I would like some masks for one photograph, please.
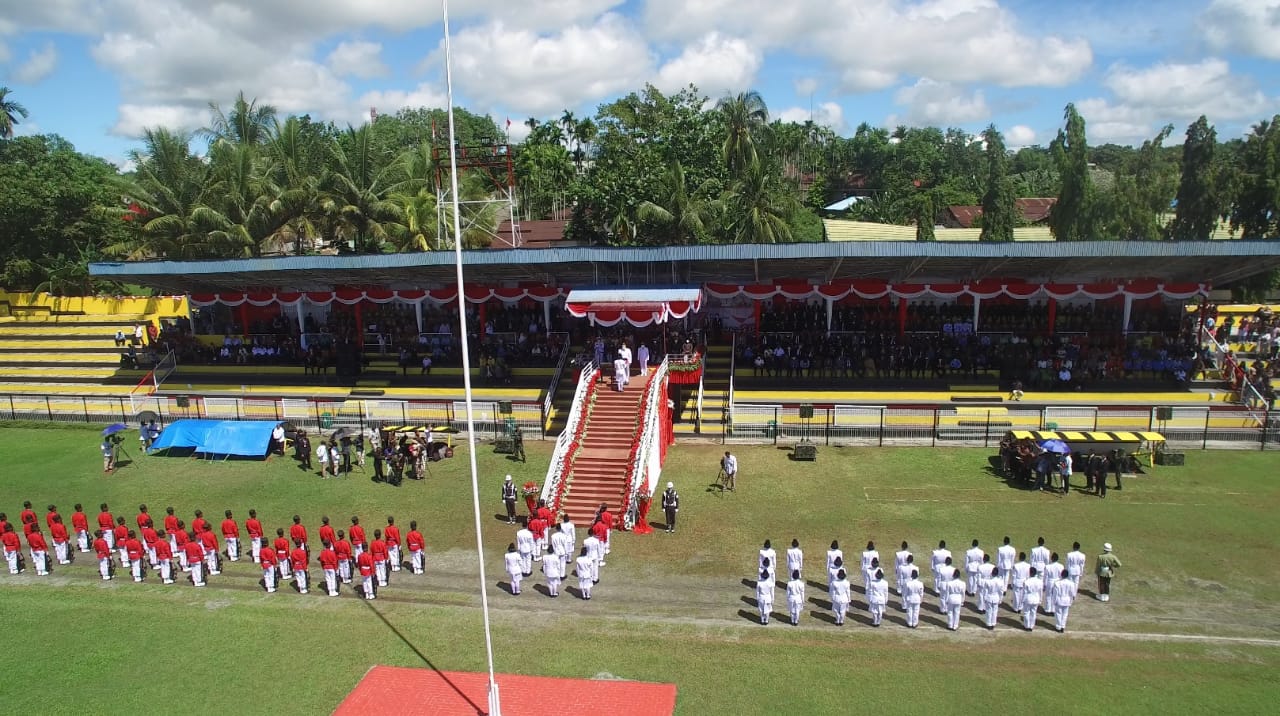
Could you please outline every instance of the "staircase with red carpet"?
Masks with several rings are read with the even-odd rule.
[[[606,503],[616,515],[622,504],[625,490],[627,461],[639,426],[639,415],[646,385],[639,376],[633,376],[626,390],[620,393],[602,381],[598,386],[594,405],[588,415],[580,450],[571,467],[572,477],[560,506],[577,525],[589,525],[601,502]]]

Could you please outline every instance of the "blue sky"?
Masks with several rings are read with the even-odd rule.
[[[1169,122],[1180,132],[1202,112],[1228,137],[1280,111],[1280,0],[1173,0],[1168,2],[999,0],[573,0],[456,0],[451,4],[457,103],[513,124],[513,139],[519,139],[525,117],[557,117],[566,107],[581,116],[649,81],[670,92],[691,82],[712,98],[749,88],[760,90],[775,117],[800,121],[811,118],[847,135],[860,123],[958,126],[975,131],[994,121],[1014,146],[1049,142],[1059,125],[1064,104],[1075,102],[1089,123],[1090,142],[1138,143]],[[121,162],[144,126],[196,129],[208,122],[208,102],[228,104],[239,90],[286,111],[354,125],[367,120],[371,106],[386,114],[404,106],[444,106],[440,2],[430,0],[0,0],[0,80],[32,114],[18,131],[61,134],[82,150]]]

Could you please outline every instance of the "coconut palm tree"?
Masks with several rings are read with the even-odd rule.
[[[759,93],[753,90],[732,95],[726,95],[717,102],[717,109],[722,116],[727,132],[722,148],[724,157],[731,176],[736,177],[742,176],[748,166],[759,160],[756,145],[756,140],[767,125],[769,116],[767,106]]]
[[[14,127],[20,123],[19,117],[25,120],[28,116],[28,110],[21,104],[8,98],[11,90],[6,86],[0,86],[0,139],[11,139],[14,135]]]
[[[786,243],[792,239],[789,217],[797,209],[794,198],[778,184],[778,173],[768,162],[757,162],[748,168],[745,175],[734,184],[728,198],[730,234],[734,243],[747,244]]]
[[[572,154],[577,170],[581,171],[583,162],[589,150],[583,148],[589,146],[595,139],[598,133],[598,128],[592,119],[588,117],[576,122],[573,129],[573,137],[575,144],[575,149]]]
[[[265,145],[270,141],[273,129],[276,125],[276,108],[271,105],[259,105],[256,100],[247,101],[242,91],[237,96],[229,113],[224,113],[216,103],[210,103],[209,107],[212,113],[212,122],[209,127],[201,129],[198,133],[212,142],[228,142],[244,145]]]
[[[385,162],[378,152],[370,126],[366,124],[358,128],[348,128],[343,141],[333,148],[333,168],[324,187],[327,195],[323,202],[323,209],[333,223],[338,236],[352,242],[352,249],[358,253],[375,253],[381,251],[384,243],[388,238],[387,223],[394,220],[397,213],[395,205],[388,200],[389,189],[399,183],[397,174],[404,165]]]
[[[116,184],[126,202],[136,204],[145,218],[138,230],[129,240],[106,246],[104,250],[106,254],[131,260],[158,258],[211,258],[218,255],[207,243],[203,232],[192,220],[193,209],[200,204],[210,166],[190,152],[190,136],[160,128],[144,130],[141,150],[132,150],[128,155],[137,167],[132,178],[119,177]],[[118,210],[122,217],[127,210],[122,207]]]
[[[705,236],[707,222],[717,209],[715,202],[706,199],[706,184],[691,192],[687,186],[685,170],[678,161],[671,164],[663,177],[661,204],[649,201],[642,202],[637,209],[637,217],[642,221],[657,226],[663,244],[696,244]]]
[[[210,147],[210,175],[203,202],[192,210],[192,220],[206,232],[208,242],[219,249],[220,255],[253,257],[261,255],[279,241],[282,235],[288,235],[286,229],[292,217],[282,210],[284,204],[275,202],[284,190],[272,180],[271,172],[265,171],[257,146],[219,142]]]
[[[266,147],[263,171],[268,180],[262,186],[273,190],[269,207],[271,212],[281,217],[282,222],[276,234],[268,238],[268,242],[280,247],[292,243],[294,254],[303,255],[321,234],[323,192],[321,188],[327,180],[328,166],[309,157],[302,123],[296,116],[289,116],[283,124],[277,123],[271,133],[271,140]]]

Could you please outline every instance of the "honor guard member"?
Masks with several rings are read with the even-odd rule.
[[[889,584],[884,578],[882,570],[877,569],[872,576],[872,581],[867,584],[866,593],[868,599],[869,609],[872,619],[872,625],[876,627],[880,626],[882,621],[889,597]]]
[[[409,551],[410,557],[410,563],[413,574],[420,575],[424,573],[425,559],[425,541],[424,537],[418,529],[417,521],[410,521],[410,530],[406,535],[406,545]]]
[[[580,554],[575,561],[576,572],[579,580],[579,589],[584,600],[590,600],[592,587],[598,579],[598,569],[595,558],[591,555],[588,546],[584,543]]]
[[[1028,575],[1022,586],[1022,610],[1024,622],[1024,626],[1027,631],[1033,631],[1040,604],[1044,596],[1044,582],[1035,568],[1028,565]]]
[[[798,539],[793,539],[791,545],[786,554],[787,572],[803,573],[803,552],[800,547]]]
[[[502,497],[506,510],[508,524],[515,524],[516,520],[517,491],[510,474],[506,475],[502,489]]]
[[[909,578],[909,564],[913,562],[913,556],[909,549],[907,541],[902,541],[900,550],[895,553],[895,567],[894,571],[897,593],[901,596],[903,586]]]
[[[805,600],[805,582],[800,578],[800,573],[797,571],[791,573],[791,579],[787,584],[786,588],[788,607],[792,625],[798,625],[799,619]]]
[[[771,579],[775,579],[777,560],[776,551],[772,548],[770,540],[765,540],[762,547],[758,553],[758,569],[768,569],[771,575]]]
[[[940,575],[940,570],[951,558],[951,552],[947,548],[945,540],[941,540],[938,545],[938,548],[932,551],[931,558],[931,566],[934,582],[934,588],[935,594],[941,595],[941,590],[943,582]]]
[[[401,570],[401,536],[399,527],[395,524],[395,520],[393,516],[387,516],[387,526],[384,532],[384,537],[387,547],[388,563],[389,569],[393,572],[397,572]]]
[[[1023,597],[1025,593],[1023,589],[1026,581],[1030,577],[1031,564],[1027,561],[1025,553],[1019,553],[1018,560],[1013,566],[1010,572],[1010,587],[1013,591],[1013,607],[1015,611],[1023,611],[1024,603]]]
[[[674,533],[676,525],[676,520],[679,507],[679,497],[672,482],[667,482],[665,490],[662,495],[662,506],[665,516],[667,533]]]
[[[997,550],[996,564],[998,573],[1001,578],[1006,584],[1010,584],[1010,573],[1016,560],[1017,553],[1014,547],[1010,543],[1010,538],[1005,536],[1002,544]]]
[[[1079,542],[1074,542],[1072,551],[1066,557],[1065,567],[1067,575],[1072,579],[1078,589],[1081,578],[1085,570],[1087,559],[1086,555],[1081,551]]]
[[[967,581],[967,586],[968,594],[973,595],[977,593],[979,576],[979,568],[982,563],[986,553],[980,548],[978,539],[974,539],[971,544],[971,548],[966,551],[965,556],[965,573]]]
[[[875,566],[872,565],[874,561],[878,567],[879,554],[875,547],[874,542],[869,541],[866,548],[861,556],[861,569],[864,586],[870,583],[874,578]]]
[[[771,573],[766,569],[761,569],[756,584],[756,600],[760,615],[760,621],[761,625],[767,625],[773,606],[773,595],[775,587]]]
[[[828,574],[828,589],[830,589],[830,583],[835,580],[829,575],[834,575],[835,569],[839,566],[843,566],[843,553],[837,540],[833,540],[829,548],[826,553],[826,567]]]
[[[267,593],[273,593],[277,590],[278,566],[278,558],[274,549],[270,547],[260,550],[259,558],[259,562],[263,572],[263,583]]]
[[[1004,597],[1005,585],[993,569],[979,579],[978,592],[980,604],[986,616],[986,625],[989,630],[993,630],[997,624],[999,609]],[[987,562],[983,564],[991,564]]]
[[[517,552],[520,558],[521,570],[523,576],[529,576],[532,574],[534,553],[537,547],[536,540],[532,532],[526,527],[522,527],[516,532],[515,544],[517,548]]]
[[[1038,537],[1037,546],[1032,549],[1030,554],[1029,561],[1030,565],[1036,568],[1037,572],[1043,580],[1045,566],[1051,561],[1051,551],[1045,546],[1043,537]]]
[[[830,583],[829,592],[836,625],[843,625],[851,600],[852,589],[844,569],[839,569],[836,574],[836,579]]]
[[[558,570],[561,580],[566,572],[569,561],[572,555],[572,542],[568,534],[562,531],[557,524],[552,531],[549,539],[550,545],[550,551],[560,563],[560,569]],[[544,565],[544,573],[547,572]]]
[[[1063,575],[1053,583],[1048,597],[1053,603],[1056,630],[1060,633],[1065,632],[1069,611],[1077,595],[1077,588],[1074,581],[1070,577]]]
[[[959,571],[954,567],[952,558],[948,556],[941,567],[937,570],[936,575],[942,584],[942,588],[938,592],[940,608],[940,613],[947,614],[949,605],[946,588],[946,585],[954,579],[958,578]]]
[[[553,554],[549,554],[547,558],[543,560],[542,567],[547,584],[549,597],[558,597],[559,590],[563,577],[568,555]]]
[[[1095,570],[1098,578],[1098,590],[1097,597],[1099,601],[1109,602],[1111,583],[1116,571],[1122,566],[1120,561],[1112,552],[1112,547],[1111,543],[1105,543],[1103,553],[1097,557]]]
[[[965,597],[966,584],[953,567],[951,579],[943,585],[943,591],[948,625],[948,629],[953,631],[957,630],[960,622],[960,613]]]
[[[903,605],[907,619],[907,626],[914,629],[918,626],[920,609],[925,593],[925,586],[919,578],[919,569],[912,569],[908,581],[904,584],[902,597]]]
[[[1057,581],[1065,576],[1065,568],[1059,561],[1059,557],[1057,553],[1051,553],[1051,560],[1040,573],[1042,577],[1045,587],[1044,612],[1049,615],[1055,614],[1056,604],[1053,599],[1049,598],[1053,587]]]

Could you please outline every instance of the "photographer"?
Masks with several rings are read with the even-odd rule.
[[[724,456],[721,461],[720,468],[723,475],[723,486],[730,491],[734,491],[736,486],[736,474],[738,470],[738,465],[736,457],[732,455],[730,451],[725,451]]]

